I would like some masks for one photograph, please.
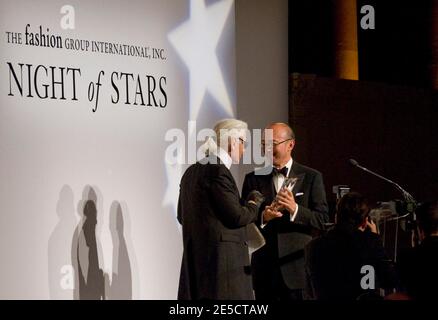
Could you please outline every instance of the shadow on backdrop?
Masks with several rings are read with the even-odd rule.
[[[78,220],[75,215],[74,197],[72,189],[69,185],[64,185],[61,189],[56,207],[56,212],[58,221],[52,233],[49,238],[48,245],[48,268],[49,290],[49,295],[50,299],[59,300],[71,300],[73,297],[74,281],[74,271],[71,264],[70,251],[70,242],[67,236],[73,233]]]
[[[75,276],[74,299],[85,300],[98,300],[105,299],[105,294],[104,275],[100,265],[103,265],[101,245],[96,234],[101,233],[96,230],[98,222],[97,218],[98,214],[98,207],[100,208],[101,200],[95,187],[85,186],[83,194],[83,199],[79,202],[78,209],[81,219],[75,230],[73,235],[71,252],[72,264],[75,271]]]
[[[125,238],[125,233],[129,238],[129,226],[125,229],[125,217],[127,214],[127,210],[126,205],[122,210],[122,205],[117,201],[113,201],[110,210],[110,229],[113,246],[112,275],[111,282],[108,281],[106,290],[108,299],[117,300],[131,300],[133,296],[132,281],[132,272],[130,256],[131,248],[128,250],[127,240]]]

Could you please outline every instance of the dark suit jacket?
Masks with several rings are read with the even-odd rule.
[[[402,284],[411,298],[418,300],[438,300],[438,236],[431,236],[424,239],[418,247],[406,250],[400,254],[398,263]]]
[[[312,230],[322,229],[324,223],[328,221],[328,209],[322,176],[320,172],[293,161],[289,176],[297,176],[298,180],[293,190],[293,195],[304,193],[295,197],[296,203],[300,206],[294,222],[290,222],[290,214],[285,210],[282,217],[272,220],[261,230],[266,240],[266,245],[254,253],[252,261],[254,284],[256,296],[267,296],[259,293],[272,290],[273,275],[279,268],[285,285],[290,289],[303,289],[305,285],[304,258],[304,247],[312,238]],[[271,174],[259,175],[252,172],[245,176],[242,194],[244,199],[253,188],[259,191],[267,198],[259,209],[258,226],[261,221],[261,214],[265,206],[271,204],[276,194]]]
[[[393,264],[387,257],[379,236],[368,231],[363,232],[348,225],[337,225],[324,235],[311,241],[305,248],[305,252],[307,283],[307,296],[312,299],[321,300],[345,300],[374,299],[378,297],[377,288],[395,288],[397,284],[397,278]],[[368,284],[374,274],[374,290],[367,287],[362,288],[361,282],[364,277],[364,285]],[[374,273],[370,270],[361,270],[366,265],[374,267]]]
[[[214,164],[217,158],[204,159],[203,164],[197,163],[187,169],[181,180],[178,208],[178,221],[182,224],[183,240],[184,249],[179,284],[178,299],[254,299],[251,280],[246,225],[256,221],[258,208],[255,204],[241,205],[239,191],[229,170],[222,164]]]

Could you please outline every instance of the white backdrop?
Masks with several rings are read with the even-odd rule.
[[[187,120],[197,120],[197,128],[210,127],[219,119],[236,115],[248,122],[251,128],[261,128],[269,121],[287,121],[288,88],[287,53],[287,0],[236,0],[236,8],[232,0],[117,0],[69,1],[75,12],[75,29],[63,29],[60,24],[66,13],[59,12],[66,2],[53,0],[36,1],[0,0],[0,185],[0,299],[71,299],[78,296],[78,279],[75,261],[80,260],[81,270],[93,270],[94,262],[78,248],[84,248],[84,214],[83,205],[86,200],[95,200],[97,213],[96,244],[99,268],[106,274],[105,294],[106,298],[176,299],[182,246],[181,237],[175,216],[179,179],[186,166],[168,166],[163,159],[168,144],[164,138],[168,129],[178,128],[187,133]],[[153,47],[164,50],[165,60],[70,50],[24,45],[25,28],[28,23],[33,33],[38,33],[39,26],[64,39],[71,38]],[[55,99],[38,99],[32,87],[33,98],[27,97],[27,64],[47,66],[81,68],[81,75],[76,81],[77,101],[71,101],[71,77],[65,77],[65,100]],[[125,105],[123,79],[116,82],[121,95],[119,103],[112,103],[111,98],[116,94],[111,84],[112,71],[140,74],[144,91],[147,75],[166,78],[167,104],[165,108],[132,105],[137,88],[134,81],[129,84],[131,105]],[[93,114],[94,101],[88,101],[88,84],[97,82],[98,73],[103,70],[98,108]],[[23,97],[19,93],[15,80],[10,78],[9,62],[20,77],[19,63],[23,63]],[[243,176],[252,166],[241,166],[239,173],[235,167],[233,171],[240,187]],[[41,91],[50,78],[41,69],[37,81]],[[6,32],[22,33],[22,44],[12,43]],[[55,88],[59,98],[60,85]]]
[[[93,260],[92,248],[84,254],[83,247],[96,247],[99,268],[103,270],[106,286],[105,296],[109,298],[172,299],[176,298],[182,248],[181,237],[175,217],[175,208],[178,192],[179,178],[184,167],[165,165],[164,154],[169,143],[164,140],[165,133],[172,128],[180,128],[187,132],[187,120],[196,120],[198,129],[208,127],[221,118],[235,116],[235,39],[234,2],[230,0],[144,0],[68,1],[74,9],[74,29],[63,29],[60,23],[65,14],[59,12],[65,2],[53,0],[40,1],[0,0],[0,7],[0,204],[0,299],[72,299],[78,290],[77,261],[83,273],[92,272]],[[48,27],[51,34],[65,38],[84,39],[162,49],[166,60],[77,50],[25,45],[25,28],[28,23],[30,32],[38,33],[40,24],[44,34]],[[147,97],[146,75],[167,78],[164,87],[166,98],[157,88],[156,95],[166,107],[133,105],[134,93],[139,88],[135,81],[129,81],[131,105],[124,104],[124,79],[117,82],[121,97],[119,103],[112,103],[116,92],[110,82],[113,71],[139,75]],[[48,75],[40,69],[36,84],[43,91],[43,84],[50,84],[50,66],[55,66],[55,77],[60,78],[59,67],[80,68],[81,74],[76,80],[77,101],[72,101],[72,77],[65,74],[65,100],[60,99],[60,85],[55,86],[57,99],[46,98],[28,97],[27,65],[48,67]],[[86,231],[83,205],[88,200],[95,200],[97,213],[96,244],[89,244]],[[97,83],[99,71],[103,71],[97,111],[92,112],[96,100],[88,101],[89,82]],[[21,33],[22,44],[12,43],[6,32]],[[10,62],[23,88],[23,96],[7,62]],[[21,81],[19,62],[24,64]]]

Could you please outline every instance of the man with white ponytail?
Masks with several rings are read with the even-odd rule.
[[[216,141],[211,137],[209,137],[206,143],[201,148],[205,151],[206,157],[204,161],[208,159],[211,154],[217,156],[210,159],[211,160],[221,160],[226,162],[224,163],[239,163],[244,151],[244,149],[248,127],[246,123],[240,120],[234,119],[225,119],[218,122],[213,129],[215,133]]]
[[[181,179],[178,207],[178,221],[182,224],[184,249],[179,284],[178,299],[246,299],[254,299],[253,293],[247,242],[248,238],[246,225],[256,221],[259,208],[264,199],[262,195],[256,191],[251,192],[245,201],[241,201],[238,189],[230,171],[232,163],[239,163],[244,151],[244,146],[246,139],[247,123],[234,119],[226,119],[217,123],[214,129],[216,136],[216,143],[212,138],[208,139],[204,146],[206,157],[188,168]]]

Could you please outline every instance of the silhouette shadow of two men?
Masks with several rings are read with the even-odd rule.
[[[113,248],[112,259],[112,276],[110,280],[108,274],[103,272],[103,258],[102,249],[99,239],[96,235],[100,234],[98,226],[98,212],[102,212],[101,203],[102,197],[94,187],[87,186],[84,190],[83,199],[80,203],[79,208],[79,212],[81,215],[81,220],[77,226],[73,237],[72,246],[72,262],[76,271],[74,299],[87,300],[122,299],[132,299],[132,274],[130,258],[127,242],[124,233],[125,226],[124,217],[124,212],[128,210],[125,205],[122,210],[122,205],[117,201],[113,201],[110,210],[110,219],[109,224]]]

